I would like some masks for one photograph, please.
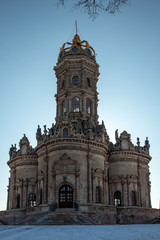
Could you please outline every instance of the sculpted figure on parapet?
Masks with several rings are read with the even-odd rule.
[[[150,146],[149,141],[147,136],[145,142],[144,150],[149,154],[149,150]]]
[[[17,154],[16,149],[17,151],[16,145],[16,143],[14,147],[12,143],[10,150],[9,151],[10,159],[15,157]]]
[[[117,128],[115,132],[115,136],[116,144],[119,140],[118,133],[118,129]]]
[[[108,145],[109,141],[109,138],[106,131],[105,126],[103,120],[101,125],[96,124],[92,119],[83,120],[79,119],[75,122],[67,122],[69,123],[63,122],[59,122],[55,124],[54,125],[53,123],[51,128],[47,128],[45,124],[44,127],[44,134],[41,133],[41,129],[39,125],[38,126],[36,134],[37,143],[38,145],[45,141],[47,141],[51,138],[63,138],[63,131],[64,127],[68,128],[68,136],[66,137],[85,139],[89,139],[95,141],[99,143],[104,143]]]
[[[41,129],[39,125],[38,126],[36,134],[36,138],[38,143],[39,145],[39,143],[42,139]]]
[[[109,147],[110,151],[114,151],[127,150],[134,151],[142,153],[145,153],[149,155],[149,150],[150,146],[148,138],[146,138],[144,147],[140,146],[140,140],[141,139],[137,138],[137,145],[135,145],[132,143],[130,134],[129,134],[125,131],[124,131],[120,134],[120,138],[118,135],[118,128],[115,132],[115,138],[116,142],[114,145],[111,141],[109,144]]]

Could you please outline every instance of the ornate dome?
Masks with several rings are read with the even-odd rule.
[[[76,34],[73,39],[72,42],[73,43],[68,42],[64,43],[61,48],[60,51],[58,60],[59,60],[63,57],[67,55],[78,55],[82,54],[94,59],[95,59],[95,55],[96,55],[94,50],[89,44],[86,40],[81,41],[79,35]]]

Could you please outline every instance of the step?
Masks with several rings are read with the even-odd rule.
[[[57,213],[70,213],[75,212],[75,208],[58,208],[54,211]]]

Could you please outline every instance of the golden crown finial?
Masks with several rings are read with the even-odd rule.
[[[68,42],[64,43],[61,48],[61,52],[63,50],[67,50],[73,48],[71,47],[76,46],[82,49],[87,48],[91,49],[95,56],[95,52],[94,50],[89,44],[86,40],[81,41],[79,35],[77,34],[78,32],[77,24],[77,20],[75,20],[76,32],[76,33],[72,41],[72,43]],[[69,45],[68,47],[64,47],[67,45]]]

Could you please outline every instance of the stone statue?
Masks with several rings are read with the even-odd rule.
[[[12,143],[10,150],[9,151],[10,158],[15,157],[17,154],[16,147],[16,143],[14,147]]]
[[[38,126],[36,134],[36,138],[38,143],[39,144],[42,139],[41,129],[39,125]]]
[[[44,135],[47,135],[47,132],[46,125],[44,125]]]
[[[119,137],[118,136],[118,128],[115,132],[115,139],[117,143]]]

